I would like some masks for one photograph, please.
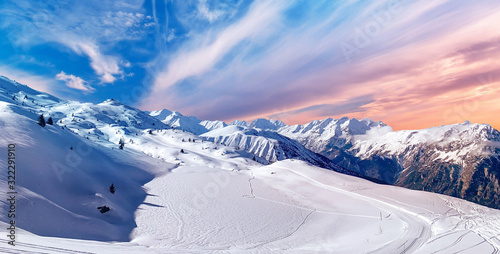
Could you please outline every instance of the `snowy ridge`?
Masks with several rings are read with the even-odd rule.
[[[227,126],[227,124],[221,121],[211,121],[205,120],[203,121],[193,116],[185,116],[178,112],[174,111],[170,111],[166,109],[161,110],[149,112],[150,115],[160,120],[164,123],[176,128],[190,132],[199,135],[214,129],[221,128]]]
[[[356,137],[352,150],[356,151],[355,156],[362,158],[367,158],[376,154],[390,156],[400,156],[407,152],[408,147],[423,146],[427,146],[431,152],[435,152],[435,157],[432,159],[459,164],[466,162],[467,156],[486,156],[492,154],[500,141],[500,132],[485,124],[472,124],[467,121],[459,124],[436,127],[422,130],[407,130],[389,133],[380,136],[370,135]]]
[[[368,119],[364,119],[360,121],[354,118],[350,119],[346,117],[338,119],[326,118],[328,119],[313,121],[304,125],[296,125],[283,127],[278,130],[278,133],[298,141],[310,150],[324,155],[329,157],[329,152],[331,148],[342,148],[354,140],[355,136],[366,134],[369,130],[380,133],[385,133],[392,132],[392,128],[379,121],[378,123]]]
[[[280,135],[276,132],[233,125],[214,130],[201,135],[207,141],[247,151],[255,155],[257,160],[266,164],[287,159],[299,159],[321,167],[337,170],[343,170],[333,165],[333,163],[323,156],[316,154],[306,149],[296,141],[290,139]],[[348,171],[344,170],[345,174]]]
[[[288,126],[286,124],[281,121],[277,120],[269,119],[270,120],[266,119],[259,118],[259,119],[252,121],[249,125],[248,123],[248,127],[261,129],[266,130],[277,130],[283,127]]]
[[[43,128],[36,123],[38,115],[23,107],[10,103],[0,102],[0,144],[4,153],[8,144],[15,144],[18,157],[24,158],[16,160],[16,173],[17,183],[17,226],[36,234],[83,239],[126,241],[129,233],[134,227],[133,217],[135,211],[146,195],[141,186],[153,177],[147,170],[139,169],[144,164],[140,160],[132,161],[123,160],[115,151],[99,146],[75,134],[66,128],[55,125],[48,125]],[[108,216],[102,216],[96,208],[103,205],[110,205],[114,212]],[[107,189],[112,182],[120,187],[122,193],[112,196]],[[0,164],[3,168],[7,168],[6,158],[2,156]],[[2,213],[7,214],[8,206],[2,201]],[[7,187],[6,177],[2,176],[0,181]],[[1,193],[2,200],[7,200],[5,192]],[[132,156],[133,152],[129,151],[125,156]],[[8,219],[2,216],[2,222]]]
[[[234,125],[239,126],[248,127],[249,125],[246,121],[234,120],[234,121],[228,124],[229,125]]]

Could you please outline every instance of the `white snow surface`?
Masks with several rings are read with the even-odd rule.
[[[0,237],[0,253],[458,253],[499,253],[500,211],[443,195],[378,184],[313,166],[303,161],[288,159],[265,166],[252,160],[252,154],[232,147],[205,141],[194,134],[177,129],[146,113],[112,100],[97,104],[64,101],[2,78],[0,86],[0,168],[7,168],[7,144],[16,143],[17,237],[15,247],[8,245],[6,235]],[[0,226],[6,229],[8,207],[6,191],[1,191]],[[211,136],[249,131],[243,127],[230,126],[216,129]],[[54,125],[40,126],[35,121],[40,113],[54,118]],[[112,210],[102,215],[95,207],[107,204]],[[0,175],[0,186],[7,186],[7,173]],[[126,141],[124,150],[117,149],[120,138]],[[112,182],[117,188],[113,195],[107,189]],[[365,123],[352,125],[362,132]]]

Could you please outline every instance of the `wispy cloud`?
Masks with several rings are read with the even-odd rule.
[[[79,54],[89,58],[91,67],[100,78],[102,83],[112,83],[118,78],[123,77],[124,69],[130,66],[129,62],[116,55],[103,53],[106,49],[123,40],[135,40],[141,38],[149,30],[144,27],[145,16],[138,12],[142,7],[143,1],[133,1],[125,6],[106,1],[76,2],[71,5],[64,3],[40,1],[16,1],[16,3],[4,4],[2,8],[3,16],[1,26],[9,31],[8,36],[11,42],[16,46],[31,47],[44,43],[56,42]]]
[[[236,46],[244,40],[259,35],[269,23],[273,23],[279,17],[279,13],[285,5],[280,2],[268,3],[270,2],[258,2],[252,6],[248,12],[242,19],[222,30],[214,39],[209,42],[203,41],[207,38],[202,37],[195,38],[196,42],[190,42],[191,45],[196,44],[195,48],[187,48],[180,51],[168,64],[164,72],[160,73],[155,79],[152,96],[146,100],[148,104],[157,104],[160,97],[156,95],[162,96],[166,90],[179,82],[187,78],[203,74],[210,70],[227,54]]]
[[[86,82],[82,79],[73,75],[69,75],[62,71],[56,75],[56,79],[62,81],[64,81],[67,86],[74,89],[80,90],[86,92],[91,92],[95,89],[85,84],[88,82]]]
[[[330,112],[333,117],[336,113],[363,118],[368,117],[387,121],[397,128],[405,128],[434,124],[449,123],[457,118],[444,119],[440,111],[454,102],[461,101],[458,91],[470,93],[482,84],[473,81],[475,77],[488,72],[495,72],[495,61],[500,55],[499,45],[500,31],[494,28],[499,26],[500,7],[491,0],[473,2],[448,0],[436,2],[382,1],[294,2],[272,5],[268,3],[257,2],[252,5],[246,15],[225,27],[215,37],[213,33],[201,34],[186,43],[170,57],[167,66],[157,77],[150,96],[141,105],[147,109],[171,108],[209,119],[231,120],[237,118],[249,119],[272,116],[288,111],[288,123],[306,122]],[[356,49],[347,59],[342,47],[346,43]],[[484,96],[484,110],[490,112],[499,106],[492,106]],[[476,113],[461,111],[461,118],[473,118]],[[371,96],[367,103],[356,104],[364,96]],[[419,121],[407,118],[412,114],[420,116]],[[302,112],[308,108],[308,115]]]
[[[90,42],[84,42],[77,40],[73,40],[71,39],[65,43],[75,52],[80,55],[83,54],[89,57],[91,66],[94,71],[99,75],[102,83],[112,83],[116,80],[116,76],[119,75],[119,76],[123,75],[123,71],[121,67],[122,66],[128,67],[129,64],[125,61],[121,60],[117,57],[114,56],[104,55],[100,52],[100,50],[94,43]]]
[[[213,22],[219,18],[220,16],[224,14],[225,13],[221,10],[210,10],[206,0],[199,0],[197,6],[198,11],[200,16],[205,19],[209,21],[209,22]]]

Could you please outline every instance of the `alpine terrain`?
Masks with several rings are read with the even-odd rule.
[[[498,207],[498,151],[499,132],[486,125],[466,123],[414,131],[395,131],[381,122],[343,118],[317,121],[304,125],[288,126],[281,122],[262,119],[249,123],[238,121],[229,124],[219,121],[204,121],[169,110],[145,112],[112,99],[96,104],[64,100],[32,89],[5,77],[0,77],[0,165],[5,171],[0,175],[1,197],[0,225],[3,229],[0,253],[459,253],[498,253],[500,246],[500,211],[490,207]],[[7,173],[9,166],[15,165],[14,179]],[[462,197],[477,203],[456,198]]]

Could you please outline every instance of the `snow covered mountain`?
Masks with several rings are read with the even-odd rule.
[[[362,176],[413,189],[430,191],[462,198],[500,209],[500,190],[498,182],[500,175],[500,142],[498,131],[487,125],[466,123],[419,130],[396,131],[382,122],[368,119],[359,120],[345,118],[317,120],[306,124],[289,126],[280,121],[261,119],[248,123],[236,120],[227,127],[222,123],[212,125],[211,131],[203,127],[195,132],[210,140],[246,150],[268,161],[282,160],[288,158],[299,158],[325,168],[323,159],[312,159],[308,152],[294,144],[290,144],[290,139],[298,142],[308,150],[326,157],[337,167],[345,172],[355,172]],[[177,125],[182,129],[192,130],[202,121],[198,120],[193,124],[186,121]],[[306,155],[300,158],[296,154]],[[231,128],[236,125],[240,128]],[[281,149],[284,145],[287,149]]]
[[[365,135],[368,130],[375,132],[380,135],[392,131],[392,128],[381,122],[375,122],[368,119],[364,119],[360,121],[354,118],[350,119],[346,117],[342,117],[341,119],[335,119],[329,118],[322,120],[313,121],[304,125],[297,125],[281,127],[278,131],[280,134],[296,140],[310,150],[325,155],[331,159],[335,157],[337,149],[344,148],[353,141],[354,137],[358,135]]]
[[[234,125],[231,125],[199,135],[209,142],[244,150],[255,155],[255,160],[260,162],[266,164],[287,159],[297,159],[308,162],[314,165],[350,175],[363,176],[349,171],[337,166],[324,156],[312,152],[304,147],[296,141],[283,136],[273,131],[252,128]]]
[[[203,121],[193,116],[185,116],[178,112],[174,111],[170,111],[166,109],[161,110],[149,112],[150,115],[173,127],[199,135],[214,129],[221,128],[227,126],[227,124],[221,121],[211,121],[205,120]]]
[[[338,119],[328,119],[311,122],[307,124],[284,127],[277,131],[281,134],[296,140],[310,150],[325,156],[341,167],[390,183],[409,188],[430,191],[458,197],[500,209],[500,190],[498,182],[500,178],[500,133],[489,125],[465,123],[431,128],[422,130],[406,130],[393,132],[392,128],[381,122],[376,122],[366,119],[360,120],[344,118]]]
[[[394,183],[399,186],[435,192],[462,198],[492,207],[500,208],[500,132],[489,125],[466,123],[437,127],[421,130],[392,132],[378,137],[359,137],[347,151],[361,161],[367,162],[380,161],[379,157],[384,159],[381,164],[397,165],[398,169],[394,178]],[[380,171],[373,171],[373,173],[380,175]],[[366,166],[364,170],[370,170]],[[378,175],[370,175],[374,177]]]
[[[260,118],[255,120],[250,123],[248,123],[244,121],[236,120],[230,123],[229,124],[229,125],[233,125],[246,127],[255,128],[266,130],[271,130],[275,131],[283,127],[287,126],[286,124],[279,120],[267,119]]]
[[[238,138],[255,145],[256,151],[267,157],[266,146],[284,154],[290,153],[284,149],[295,144],[297,153],[314,155],[296,142],[272,131],[239,126],[227,126],[207,132],[201,137],[166,123],[144,112],[111,99],[99,104],[65,101],[3,78],[0,82],[0,150],[0,167],[7,169],[7,144],[15,144],[16,184],[16,246],[7,245],[7,237],[1,238],[0,253],[275,253],[279,252],[302,253],[412,253],[461,252],[490,253],[499,251],[500,211],[451,197],[379,184],[314,166],[304,161],[289,159],[266,165],[253,161],[254,154],[234,146]],[[7,229],[11,220],[5,216],[12,209],[5,190],[0,195],[0,226]],[[53,118],[53,124],[39,125],[37,119],[42,114],[46,119]],[[7,173],[0,176],[0,186],[8,186]],[[364,139],[354,139],[353,143],[363,147]],[[107,206],[111,209],[103,214],[97,207]],[[110,184],[116,185],[116,193],[110,193]],[[490,139],[487,129],[483,137]]]
[[[287,125],[282,122],[274,120],[258,119],[248,124],[244,121],[240,121],[236,120],[228,125],[221,121],[210,121],[206,120],[202,121],[193,116],[185,116],[179,113],[163,109],[164,110],[148,112],[150,115],[160,120],[164,123],[177,129],[187,131],[200,136],[207,141],[243,150],[248,152],[256,156],[255,160],[265,164],[287,159],[299,159],[320,167],[331,169],[343,173],[363,177],[364,175],[351,171],[345,169],[336,165],[330,160],[305,148],[296,141],[281,135],[275,131]]]

